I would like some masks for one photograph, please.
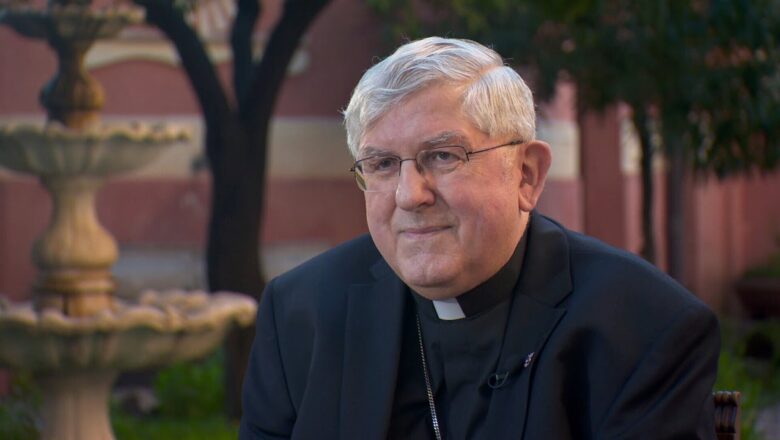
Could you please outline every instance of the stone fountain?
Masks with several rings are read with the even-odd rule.
[[[110,271],[118,256],[117,244],[109,232],[101,226],[96,215],[95,194],[106,179],[118,173],[134,170],[154,160],[163,150],[190,137],[186,131],[175,126],[103,125],[98,118],[105,97],[102,87],[85,69],[82,60],[95,40],[116,36],[124,27],[142,21],[142,12],[131,8],[94,10],[87,0],[50,0],[43,10],[20,4],[0,8],[0,21],[27,37],[46,40],[57,54],[60,69],[42,91],[40,100],[47,112],[47,122],[41,125],[19,124],[0,127],[0,164],[13,170],[37,176],[54,201],[51,222],[35,244],[31,255],[39,273],[32,287],[32,301],[25,303],[11,303],[0,298],[0,366],[34,373],[45,394],[42,410],[42,440],[105,440],[114,439],[108,416],[108,398],[112,383],[120,371],[152,367],[205,356],[215,348],[233,325],[251,325],[257,305],[252,299],[239,294],[172,291],[144,291],[134,303],[114,298],[115,283]]]

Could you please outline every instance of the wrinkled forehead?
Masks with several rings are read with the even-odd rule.
[[[384,102],[376,101],[375,111],[368,120],[358,146],[358,153],[369,147],[376,147],[373,142],[372,134],[376,133],[378,125],[387,124],[392,112],[403,112],[416,100],[415,107],[420,101],[416,99],[423,96],[424,102],[431,104],[426,114],[416,113],[424,117],[429,113],[450,112],[454,115],[452,126],[421,135],[420,139],[415,139],[414,142],[421,148],[430,147],[447,143],[455,143],[461,145],[469,142],[467,133],[474,129],[478,129],[477,125],[469,115],[462,114],[465,88],[463,84],[446,81],[435,81],[418,90],[412,91],[391,101]],[[397,129],[400,132],[406,128],[406,121],[394,121],[396,127],[391,127],[391,132]],[[440,103],[436,98],[440,96],[446,96],[447,102]],[[460,115],[467,116],[461,122]],[[459,120],[460,124],[454,124],[455,120]],[[392,132],[391,137],[396,138]]]
[[[423,138],[409,146],[412,150],[417,151],[445,146],[451,146],[455,145],[465,147],[469,147],[471,143],[466,133],[459,130],[447,130],[434,133],[427,137]],[[359,150],[359,157],[365,157],[379,155],[394,154],[389,147],[390,146],[368,143],[364,143]]]

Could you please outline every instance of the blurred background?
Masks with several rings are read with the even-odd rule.
[[[538,210],[573,229],[644,256],[682,283],[721,315],[725,342],[718,388],[744,391],[743,438],[780,437],[780,384],[776,383],[780,364],[780,329],[771,318],[780,311],[780,148],[780,58],[776,39],[780,32],[778,1],[695,0],[648,2],[613,1],[341,0],[319,1],[243,0],[140,0],[135,3],[96,1],[92,8],[141,8],[151,22],[127,27],[115,37],[96,42],[84,58],[84,67],[105,89],[104,123],[168,123],[187,128],[192,139],[165,151],[158,160],[134,172],[111,179],[97,195],[97,216],[118,242],[121,255],[113,268],[118,297],[131,299],[145,289],[175,288],[236,291],[258,297],[266,280],[339,243],[367,232],[362,196],[349,171],[351,164],[340,114],[361,74],[405,39],[431,35],[471,38],[493,47],[527,79],[539,102],[538,137],[551,144],[555,160]],[[117,438],[235,438],[236,398],[249,335],[233,335],[224,349],[205,361],[119,380],[111,414]],[[52,201],[35,178],[0,168],[0,295],[13,303],[30,299],[36,269],[30,257],[33,244],[49,222]],[[7,26],[0,26],[0,125],[42,122],[47,118],[38,96],[59,67],[53,52],[43,41],[25,38]],[[0,425],[16,423],[20,438],[35,432],[40,391],[24,372],[2,375]],[[42,2],[3,1],[0,8],[46,7]]]

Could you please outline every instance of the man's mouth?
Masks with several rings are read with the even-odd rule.
[[[427,226],[423,227],[416,227],[404,228],[400,230],[401,235],[404,235],[412,237],[421,237],[433,235],[440,232],[450,229],[450,226]]]

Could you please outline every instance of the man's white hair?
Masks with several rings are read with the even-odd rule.
[[[353,93],[348,106],[343,113],[348,145],[352,155],[356,157],[366,131],[394,106],[413,94],[432,85],[449,84],[462,88],[462,109],[472,120],[476,127],[491,136],[505,136],[527,141],[535,138],[535,110],[531,91],[517,72],[505,64],[498,53],[478,43],[468,40],[430,37],[408,43],[398,48],[392,55],[373,66],[364,74]]]

